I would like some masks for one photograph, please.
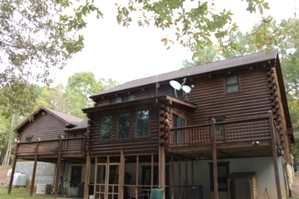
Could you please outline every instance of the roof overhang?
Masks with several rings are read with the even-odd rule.
[[[88,113],[90,113],[102,111],[107,111],[111,110],[128,108],[133,106],[140,105],[146,105],[163,103],[164,104],[175,107],[188,108],[186,109],[194,110],[196,109],[196,105],[185,100],[174,97],[167,95],[157,95],[149,97],[145,98],[142,98],[130,101],[118,103],[103,105],[84,109],[83,108],[83,112]]]

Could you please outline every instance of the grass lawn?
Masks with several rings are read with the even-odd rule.
[[[1,187],[0,188],[0,198],[3,199],[27,199],[31,198],[36,199],[44,199],[45,197],[50,199],[55,197],[52,195],[37,195],[29,196],[30,189],[26,188],[21,188],[23,187],[17,188],[12,188],[11,194],[9,195],[7,194],[8,190],[7,188]],[[67,199],[64,197],[58,197],[58,199],[60,198],[61,199]],[[299,198],[289,198],[292,199],[299,199]]]
[[[52,195],[37,195],[33,194],[33,196],[30,196],[29,193],[30,193],[30,189],[21,187],[19,188],[15,188],[13,187],[10,195],[7,194],[8,190],[8,188],[2,187],[0,187],[0,198],[3,199],[27,199],[31,198],[36,199],[41,199],[48,198],[50,199],[55,197]],[[66,199],[66,197],[57,197],[60,198]]]

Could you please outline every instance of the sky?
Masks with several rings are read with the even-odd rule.
[[[85,38],[85,46],[83,50],[75,55],[68,62],[64,69],[56,74],[56,83],[62,83],[66,84],[69,76],[77,72],[89,71],[96,75],[96,79],[103,78],[108,79],[110,78],[120,83],[123,83],[132,80],[177,70],[182,67],[182,60],[191,60],[191,54],[188,50],[177,44],[172,45],[168,51],[160,40],[172,34],[169,31],[157,29],[153,27],[147,28],[141,28],[134,25],[127,27],[122,27],[116,23],[114,1],[110,0],[109,1],[97,0],[100,9],[104,14],[104,18],[98,20],[94,17],[89,17],[87,23],[87,27],[82,33]],[[234,14],[233,19],[238,25],[241,31],[245,32],[250,30],[251,27],[261,19],[259,15],[249,14],[246,10],[246,0],[214,0],[217,9],[222,10],[223,8],[230,9]],[[279,21],[290,17],[294,17],[299,0],[285,0],[281,1],[273,0],[268,0],[271,10],[266,12],[265,15],[269,14]]]

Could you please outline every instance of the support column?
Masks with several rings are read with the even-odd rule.
[[[213,172],[214,188],[214,199],[219,199],[218,186],[218,180],[217,163],[217,157],[216,134],[217,133],[215,123],[215,119],[213,118],[211,122],[212,122],[211,135],[212,147],[213,163]]]
[[[124,193],[124,185],[125,179],[124,181],[125,175],[125,159],[124,155],[123,150],[121,150],[120,155],[120,159],[119,178],[118,191],[119,189],[118,195],[119,193],[118,197],[119,199],[123,199]]]
[[[35,156],[32,175],[31,181],[30,192],[30,196],[34,195],[33,194],[35,181],[36,172],[37,164],[38,157],[39,141],[39,137],[36,144]]]
[[[54,193],[54,198],[57,198],[58,190],[59,182],[60,178],[60,174],[61,160],[62,141],[62,137],[61,137],[59,142],[58,151],[59,149],[58,154],[58,158],[56,168],[56,176],[55,180]]]
[[[166,171],[165,166],[165,152],[164,147],[159,147],[159,178],[160,176],[159,183],[159,189],[160,187],[163,191],[163,199],[165,199],[165,191],[166,193],[165,186],[165,175]]]
[[[12,185],[14,176],[15,170],[17,159],[18,158],[17,155],[17,151],[19,144],[18,142],[17,142],[15,150],[14,159],[12,167],[12,171],[9,183],[8,192],[8,194],[11,194]]]
[[[273,163],[274,167],[274,171],[276,186],[277,198],[282,198],[280,183],[279,173],[278,169],[277,154],[276,141],[277,143],[276,132],[274,126],[274,124],[273,115],[271,111],[269,111],[269,121],[271,137],[272,155]]]
[[[90,155],[91,154],[87,153],[86,160],[85,178],[84,191],[84,199],[88,199],[89,197],[89,187],[90,177],[91,161]]]
[[[174,199],[174,165],[173,160],[174,162],[173,157],[173,155],[171,155],[171,159],[170,174],[170,188],[171,186],[170,191],[170,193],[171,197],[169,198]]]

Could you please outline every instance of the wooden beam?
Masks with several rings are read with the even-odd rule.
[[[215,123],[216,121],[213,117],[212,121],[211,134],[212,147],[213,165],[213,170],[214,188],[214,199],[219,199],[218,186],[218,181],[217,164],[217,157],[216,134],[217,133]]]
[[[11,194],[12,185],[13,181],[14,174],[15,172],[16,164],[18,156],[17,155],[17,151],[19,144],[18,142],[17,142],[14,154],[14,160],[12,166],[12,170],[10,179],[8,189],[8,194]]]
[[[271,137],[272,155],[273,163],[274,167],[274,171],[276,186],[277,198],[282,198],[280,183],[279,173],[278,169],[277,156],[276,141],[276,137],[274,125],[273,115],[271,111],[269,111],[269,117],[270,129]]]
[[[135,177],[136,175],[135,182],[136,187],[139,183],[138,178],[139,180],[139,155],[137,155],[136,160],[136,170]]]
[[[125,158],[123,150],[121,150],[120,155],[120,161],[119,176],[118,191],[119,189],[118,194],[118,199],[123,199],[124,193],[123,195],[124,191],[125,173]]]
[[[91,161],[90,155],[91,154],[87,153],[86,160],[85,176],[84,192],[84,198],[88,198],[89,196],[89,187],[90,177]]]
[[[179,188],[179,199],[182,199],[181,192],[181,160],[179,157],[178,166],[178,174]]]
[[[170,198],[173,199],[174,199],[174,168],[173,155],[171,155],[171,159],[170,170],[170,188],[171,186],[170,191],[170,196],[171,194]]]
[[[160,148],[159,153],[159,168],[160,166],[159,170],[160,174],[159,187],[160,188],[163,190],[163,199],[165,199],[165,175],[166,177],[165,172],[166,172],[165,165],[165,152],[164,147],[158,147]]]
[[[188,186],[188,167],[187,169],[188,165],[187,159],[185,159],[185,180],[187,188]],[[189,197],[188,198],[188,193],[189,192],[185,191],[185,198],[188,199]]]
[[[34,186],[35,182],[36,170],[37,166],[38,154],[39,144],[39,140],[37,140],[35,152],[35,155],[33,169],[31,182],[30,191],[30,196],[34,195],[33,194]]]
[[[58,192],[58,187],[60,178],[60,174],[61,160],[62,144],[62,139],[61,137],[59,142],[58,149],[58,156],[56,168],[56,176],[55,180],[54,193],[54,198],[57,198]]]

